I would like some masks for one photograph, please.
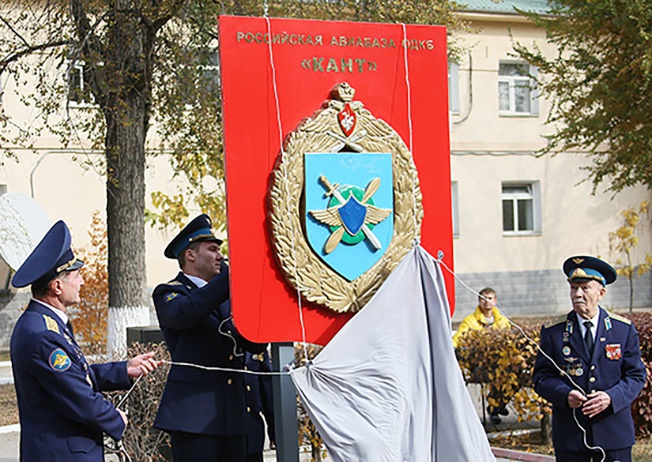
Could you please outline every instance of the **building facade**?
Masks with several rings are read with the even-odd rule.
[[[537,151],[546,145],[545,135],[551,133],[551,127],[545,124],[551,103],[532,86],[537,70],[515,56],[513,44],[535,45],[550,57],[557,52],[547,41],[545,34],[514,9],[545,13],[546,2],[541,0],[467,0],[464,15],[472,30],[462,36],[468,49],[460,61],[449,65],[451,124],[451,151],[454,230],[455,270],[460,278],[476,292],[488,285],[497,291],[499,304],[507,315],[546,315],[570,310],[568,287],[560,267],[568,256],[582,254],[598,256],[612,262],[621,257],[609,249],[609,234],[622,225],[621,211],[650,200],[651,193],[644,187],[630,188],[615,196],[600,186],[592,195],[592,186],[582,168],[592,161],[586,153],[566,153],[538,156]],[[629,307],[629,286],[626,278],[621,278],[609,289],[603,305],[616,310]],[[456,285],[456,310],[454,319],[460,319],[477,306],[477,296],[458,281]],[[650,273],[635,279],[634,307],[652,307],[652,287]],[[651,233],[647,222],[641,225],[640,243],[634,254],[634,262],[643,262],[645,254],[651,253]]]

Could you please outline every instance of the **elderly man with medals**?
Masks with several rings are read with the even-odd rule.
[[[597,258],[588,256],[576,256],[566,260],[562,268],[568,279],[573,311],[541,328],[541,349],[536,360],[533,378],[535,390],[553,405],[553,442],[557,462],[582,462],[586,461],[631,462],[631,448],[634,443],[634,427],[629,407],[644,386],[646,373],[641,358],[638,335],[630,320],[606,311],[598,305],[606,293],[606,286],[616,280],[616,271],[607,263]]]

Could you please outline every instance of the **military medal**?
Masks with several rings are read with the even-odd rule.
[[[578,377],[583,375],[584,372],[582,367],[578,367],[575,371],[575,373],[574,375],[578,376]]]
[[[566,356],[570,355],[571,351],[570,347],[568,346],[564,346],[562,349],[562,353]]]
[[[621,359],[622,355],[621,350],[621,345],[619,344],[609,344],[605,346],[605,350],[606,356],[609,360],[615,361]]]

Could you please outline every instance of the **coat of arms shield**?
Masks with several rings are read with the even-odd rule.
[[[375,265],[381,258],[389,246],[394,231],[393,222],[393,197],[392,158],[390,153],[307,153],[304,158],[305,168],[305,210],[304,217],[307,238],[313,251],[330,267],[349,281],[356,279]]]

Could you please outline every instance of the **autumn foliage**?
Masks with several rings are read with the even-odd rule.
[[[639,334],[641,349],[642,360],[646,366],[647,374],[646,382],[644,387],[638,398],[634,402],[632,408],[632,414],[637,435],[647,437],[652,435],[652,329],[652,313],[637,313],[626,316],[632,320]]]
[[[95,210],[88,233],[90,237],[89,247],[78,249],[76,253],[77,257],[84,261],[84,265],[80,271],[85,281],[80,292],[80,303],[70,309],[71,321],[74,327],[76,338],[85,344],[87,352],[103,352],[106,346],[108,307],[108,283],[107,260],[108,248],[105,222]]]
[[[467,331],[460,338],[457,351],[458,362],[467,382],[489,384],[493,388],[499,390],[504,397],[511,398],[511,403],[519,421],[534,419],[540,420],[551,411],[547,402],[537,395],[532,387],[532,376],[539,338],[538,329],[525,327],[524,331],[531,340],[527,339],[521,332],[515,329],[508,330],[492,329]],[[492,396],[488,396],[488,406],[499,407],[499,403]]]

